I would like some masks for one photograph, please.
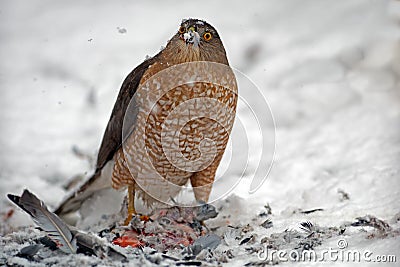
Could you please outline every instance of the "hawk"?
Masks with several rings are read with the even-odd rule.
[[[85,199],[90,198],[97,190],[112,187],[116,189],[128,188],[128,222],[135,211],[135,193],[148,206],[152,207],[157,203],[167,203],[180,192],[182,187],[190,181],[197,201],[207,202],[211,191],[217,169],[225,150],[234,121],[237,103],[237,83],[233,72],[230,68],[222,41],[215,28],[203,20],[189,19],[183,20],[176,33],[159,53],[153,57],[147,59],[133,70],[124,80],[105,131],[98,154],[95,172],[82,186],[62,203],[55,212],[61,215],[78,210]],[[106,166],[112,166],[112,175],[105,178]]]

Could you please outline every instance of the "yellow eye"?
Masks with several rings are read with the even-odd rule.
[[[181,34],[185,33],[186,29],[184,26],[180,26],[179,30],[177,31]]]
[[[205,41],[207,41],[211,40],[212,36],[212,34],[208,32],[207,32],[205,33],[204,33],[203,37]]]

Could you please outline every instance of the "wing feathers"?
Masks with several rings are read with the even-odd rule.
[[[119,148],[122,143],[122,134],[124,117],[129,104],[136,91],[142,77],[145,72],[148,68],[155,60],[157,56],[148,59],[138,66],[127,76],[122,85],[115,104],[109,121],[105,131],[99,151],[97,160],[96,169],[98,170],[104,167],[107,162],[112,159],[115,153]],[[131,123],[135,123],[135,118],[130,118]]]
[[[122,144],[122,136],[124,117],[127,109],[132,98],[136,92],[138,86],[143,75],[148,68],[156,60],[157,56],[148,59],[135,68],[126,78],[123,83],[120,90],[109,121],[106,128],[98,154],[95,173],[75,192],[62,202],[55,212],[57,214],[61,215],[73,212],[79,209],[83,201],[92,196],[96,191],[93,186],[102,174],[102,171],[108,162],[112,160],[114,155]],[[129,122],[133,124],[135,120],[133,111],[133,115]],[[109,178],[109,187],[111,187],[111,175]]]

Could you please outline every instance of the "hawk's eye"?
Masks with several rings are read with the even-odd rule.
[[[185,33],[186,29],[184,26],[180,26],[179,30],[177,31],[181,34]]]
[[[207,33],[204,33],[203,37],[205,41],[207,41],[211,40],[212,36],[213,35],[209,32],[205,32]]]

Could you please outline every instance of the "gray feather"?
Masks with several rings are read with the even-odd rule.
[[[25,189],[21,197],[9,194],[8,198],[25,211],[31,216],[35,223],[43,229],[47,234],[57,245],[59,249],[66,253],[76,253],[77,249],[76,241],[73,236],[68,226],[55,214],[49,211],[45,204],[33,194]]]

